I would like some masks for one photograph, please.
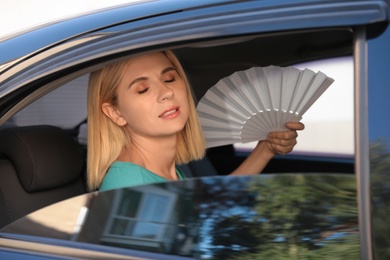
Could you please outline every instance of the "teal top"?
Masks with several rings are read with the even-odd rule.
[[[168,180],[146,169],[139,165],[128,162],[116,161],[110,167],[102,182],[102,184],[99,191],[103,191],[108,190],[134,186],[150,184],[164,182],[168,182]],[[184,174],[180,169],[176,168],[176,172],[179,180],[186,178]]]

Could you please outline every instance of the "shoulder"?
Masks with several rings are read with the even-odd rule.
[[[114,162],[110,167],[106,175],[103,180],[102,184],[99,191],[103,191],[112,189],[116,189],[126,187],[150,184],[167,181],[165,179],[157,175],[138,165],[132,163],[124,162]]]

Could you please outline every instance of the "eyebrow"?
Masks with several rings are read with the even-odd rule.
[[[133,85],[138,82],[145,80],[147,80],[147,77],[141,77],[134,79],[129,85],[128,87],[130,88]],[[176,71],[177,73],[177,69],[173,67],[168,67],[164,69],[163,69],[160,74],[161,75],[162,75],[170,71]]]
[[[164,69],[161,73],[161,75],[162,75],[170,71],[176,71],[177,73],[177,69],[173,67],[168,67]]]

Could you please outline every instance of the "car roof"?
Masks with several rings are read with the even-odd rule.
[[[335,2],[326,0],[294,0],[272,1],[250,1],[218,0],[176,1],[158,1],[146,0],[138,2],[132,2],[125,5],[117,6],[100,10],[51,23],[1,39],[0,47],[3,51],[0,60],[0,65],[40,49],[83,34],[93,32],[132,21],[178,12],[184,12],[200,10],[205,17],[209,10],[222,8],[231,8],[231,15],[238,15],[240,11],[250,7],[253,13],[260,12],[262,16],[263,22],[261,31],[289,30],[297,28],[316,28],[321,27],[369,24],[386,20],[389,15],[386,0],[340,0]]]

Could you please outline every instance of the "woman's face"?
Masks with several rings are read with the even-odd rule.
[[[113,107],[105,102],[102,107],[104,112],[116,123],[121,126],[126,126],[129,131],[131,136],[138,135],[146,137],[160,137],[176,135],[178,131],[182,130],[188,118],[189,112],[189,107],[187,99],[187,91],[185,82],[179,75],[176,69],[167,57],[163,53],[159,52],[136,57],[130,60],[126,69],[123,77],[117,89],[118,107]]]

